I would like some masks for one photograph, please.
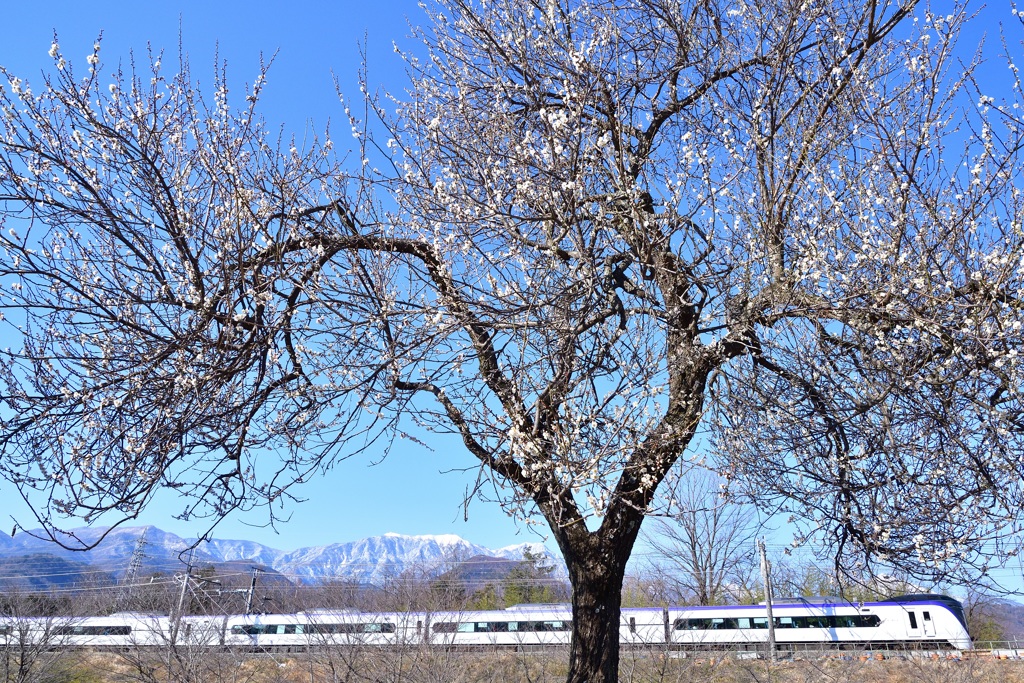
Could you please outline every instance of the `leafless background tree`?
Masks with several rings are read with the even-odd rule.
[[[686,477],[670,486],[665,494],[672,499],[668,506],[670,516],[649,521],[643,536],[654,552],[654,564],[661,568],[667,581],[673,584],[675,593],[691,604],[704,605],[723,604],[740,600],[758,575],[759,569],[754,542],[761,525],[756,509],[728,500],[721,495],[723,481],[712,473],[697,469],[689,473]]]
[[[69,675],[75,664],[74,658],[69,657],[62,647],[66,638],[58,633],[57,626],[68,616],[59,606],[67,607],[67,601],[47,600],[45,595],[39,595],[7,587],[3,593],[0,609],[0,622],[3,632],[0,636],[0,679],[7,683],[33,683],[57,680]]]
[[[256,111],[264,73],[234,109],[222,73],[207,99],[194,89],[187,65],[166,78],[158,56],[136,70],[105,73],[98,44],[84,71],[74,71],[55,40],[51,73],[36,84],[10,73],[0,104],[1,311],[17,339],[0,364],[0,473],[27,493],[46,529],[68,516],[133,515],[163,486],[194,502],[186,513],[221,516],[238,507],[282,502],[292,486],[339,459],[388,444],[404,425],[458,435],[482,472],[480,491],[518,516],[542,515],[567,562],[575,613],[569,681],[616,681],[620,593],[626,562],[662,479],[687,459],[697,434],[715,449],[714,463],[735,491],[781,507],[841,570],[879,562],[929,576],[976,569],[1016,551],[1022,492],[1020,391],[1022,236],[1020,85],[1010,73],[1003,102],[972,80],[978,62],[957,60],[955,46],[969,10],[955,5],[939,15],[912,0],[724,3],[657,0],[442,0],[428,7],[421,55],[405,54],[411,82],[401,97],[371,96],[349,111],[358,146],[350,156],[336,155],[329,132],[301,143],[271,134]]]

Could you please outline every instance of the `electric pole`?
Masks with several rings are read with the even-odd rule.
[[[189,555],[185,574],[182,578],[182,585],[176,612],[175,611],[171,634],[171,645],[175,644],[181,620],[183,615],[185,598],[190,585],[193,558],[194,554],[194,548],[189,549]]]
[[[247,615],[252,613],[253,604],[255,591],[258,577],[261,572],[260,568],[254,567],[252,569],[252,576],[250,586],[247,594],[246,607],[246,613]]]
[[[776,652],[775,631],[772,602],[773,601],[772,588],[770,577],[770,564],[767,558],[765,544],[763,539],[757,539],[757,545],[760,556],[762,577],[764,588],[766,609],[767,613],[768,643],[769,656],[773,663],[777,660]]]

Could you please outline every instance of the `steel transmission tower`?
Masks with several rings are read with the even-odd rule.
[[[145,556],[146,535],[147,529],[144,528],[141,535],[137,540],[135,547],[131,556],[128,568],[122,581],[121,589],[118,594],[117,603],[119,610],[125,610],[129,609],[132,592],[143,560]]]

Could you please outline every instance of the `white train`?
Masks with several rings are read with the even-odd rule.
[[[422,645],[455,648],[509,648],[526,649],[567,645],[571,630],[571,609],[566,605],[523,605],[495,611],[372,613],[343,610],[318,610],[288,614],[185,617],[177,626],[166,616],[128,613],[71,619],[0,619],[0,646],[13,647],[27,643],[45,643],[50,646],[96,648],[161,647],[173,642],[203,647],[261,651],[298,651],[318,646],[347,647],[361,645],[387,647]],[[962,607],[958,601],[943,595],[919,594],[860,604],[830,599],[810,598],[776,603],[773,607],[776,644],[781,651],[820,646],[841,649],[911,649],[964,650],[972,648]],[[623,608],[620,636],[623,646],[660,646],[675,649],[761,649],[767,644],[769,631],[765,605],[655,608]]]

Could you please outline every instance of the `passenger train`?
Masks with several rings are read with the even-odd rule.
[[[373,613],[344,610],[317,610],[288,614],[242,615],[211,617],[185,617],[177,624],[165,616],[129,613],[77,618],[28,619],[0,618],[0,647],[15,647],[26,642],[45,643],[54,647],[107,648],[160,647],[173,642],[201,647],[258,651],[300,651],[319,646],[345,647],[364,646],[396,647],[422,645],[450,648],[506,648],[525,649],[568,645],[571,629],[571,608],[566,605],[520,605],[502,610],[445,612]],[[776,648],[783,650],[824,647],[839,649],[905,649],[966,650],[972,648],[961,603],[947,596],[919,594],[860,604],[833,599],[807,598],[773,603]],[[626,608],[621,611],[620,641],[626,647],[659,646],[671,649],[764,649],[769,635],[766,606],[762,605],[654,608]]]

